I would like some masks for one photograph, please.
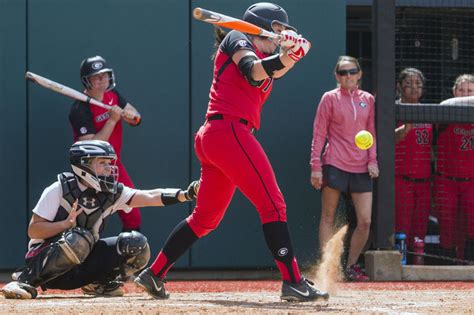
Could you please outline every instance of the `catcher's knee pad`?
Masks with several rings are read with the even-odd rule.
[[[123,268],[122,273],[126,275],[130,275],[144,268],[148,263],[150,259],[151,255],[150,248],[147,239],[144,235],[139,232],[135,231],[127,232],[120,233],[117,239],[117,251],[121,256],[125,258],[122,267]]]
[[[92,250],[95,240],[91,232],[82,228],[77,227],[64,233],[59,240],[53,243],[46,249],[30,260],[27,267],[18,277],[18,281],[26,283],[36,287],[56,278],[72,269],[76,265],[80,264],[85,260]]]
[[[96,241],[94,237],[90,231],[80,227],[77,227],[64,233],[61,239],[58,241],[59,245],[63,252],[65,257],[73,264],[77,265],[82,263],[87,258],[91,251]]]

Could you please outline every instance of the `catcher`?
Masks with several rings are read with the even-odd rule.
[[[4,286],[0,291],[6,298],[17,299],[34,299],[37,295],[37,288],[67,290],[81,288],[84,294],[99,296],[122,296],[123,279],[144,268],[150,259],[150,249],[145,236],[136,231],[124,232],[115,237],[99,238],[109,217],[118,210],[131,211],[133,207],[166,206],[195,199],[199,188],[199,181],[192,182],[187,190],[171,189],[136,190],[117,182],[118,169],[115,164],[117,157],[113,147],[107,142],[99,140],[88,140],[74,143],[69,152],[71,165],[73,173],[65,172],[58,175],[58,180],[44,190],[35,208],[28,229],[28,236],[31,238],[26,256],[26,267],[11,276],[13,281]]]

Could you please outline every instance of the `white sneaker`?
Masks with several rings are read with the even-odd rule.
[[[33,287],[27,284],[15,281],[9,283],[2,288],[0,290],[0,294],[4,295],[6,299],[33,299],[37,297],[37,290]]]

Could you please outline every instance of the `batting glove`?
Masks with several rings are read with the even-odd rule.
[[[280,33],[281,37],[280,42],[280,46],[285,52],[289,49],[294,47],[297,43],[297,41],[299,37],[297,33],[291,30],[285,30]]]
[[[309,41],[304,38],[300,35],[295,46],[288,50],[287,53],[288,57],[289,57],[296,62],[300,60],[305,56],[306,56],[311,47],[311,45]]]
[[[190,183],[186,191],[185,192],[185,196],[186,200],[190,201],[196,199],[199,190],[200,182],[201,181],[197,180]]]

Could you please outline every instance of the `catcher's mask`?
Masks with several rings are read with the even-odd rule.
[[[70,161],[73,173],[85,182],[95,190],[110,193],[117,193],[118,175],[118,168],[116,165],[117,157],[113,148],[108,142],[97,140],[87,140],[85,141],[80,141],[73,144],[70,149]],[[111,163],[102,163],[98,165],[99,161],[100,158],[109,160]]]

